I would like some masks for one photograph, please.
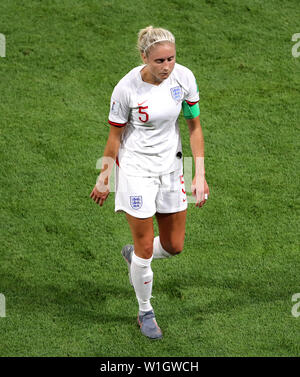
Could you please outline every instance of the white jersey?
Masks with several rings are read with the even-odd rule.
[[[176,154],[182,151],[178,119],[182,106],[182,101],[186,100],[190,105],[199,102],[199,95],[195,77],[189,69],[176,63],[172,72],[169,77],[156,86],[143,81],[141,75],[144,65],[135,68],[122,78],[113,90],[109,116],[109,123],[114,126],[121,127],[126,127],[122,136],[117,163],[126,174],[136,176],[157,176],[170,173],[182,167],[182,160]]]

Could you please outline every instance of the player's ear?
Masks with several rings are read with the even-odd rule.
[[[147,64],[148,60],[146,54],[143,52],[141,52],[141,57],[144,63]]]

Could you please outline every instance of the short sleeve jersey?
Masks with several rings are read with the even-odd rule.
[[[182,167],[182,162],[176,154],[182,150],[178,119],[184,100],[190,105],[196,104],[199,100],[199,95],[195,77],[189,69],[176,63],[172,72],[169,77],[156,86],[143,81],[141,75],[141,71],[144,66],[140,66],[133,69],[121,79],[114,89],[111,98],[109,118],[109,124],[119,127],[126,127],[122,136],[118,157],[118,163],[120,167],[126,174],[136,176],[157,176],[170,173]]]

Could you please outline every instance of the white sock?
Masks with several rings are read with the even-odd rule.
[[[153,258],[145,259],[139,257],[133,252],[131,264],[131,276],[136,295],[139,305],[139,310],[144,312],[149,311],[153,309],[150,303],[151,293],[152,293],[153,277],[153,272],[151,268],[151,262]]]
[[[165,250],[163,248],[160,242],[160,240],[159,236],[158,236],[154,238],[153,247],[153,258],[155,259],[168,258],[172,256],[174,256],[173,255],[169,253]]]

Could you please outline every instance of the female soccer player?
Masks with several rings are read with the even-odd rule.
[[[138,46],[144,65],[136,67],[123,77],[113,90],[109,118],[110,130],[102,161],[102,168],[97,182],[90,196],[101,207],[109,194],[109,179],[114,162],[116,160],[115,211],[124,211],[133,236],[133,245],[126,245],[121,252],[128,265],[130,282],[134,288],[139,306],[138,321],[142,334],[152,339],[162,338],[162,332],[156,322],[154,312],[150,302],[153,280],[151,264],[153,258],[168,258],[180,253],[183,249],[185,232],[187,201],[183,176],[182,149],[178,121],[181,108],[189,128],[191,148],[196,168],[191,190],[196,199],[196,207],[202,207],[210,193],[205,179],[204,162],[204,141],[199,118],[199,95],[195,77],[189,69],[176,63],[175,37],[166,29],[149,27],[139,31]],[[159,235],[154,238],[153,221],[154,214],[158,223]]]

